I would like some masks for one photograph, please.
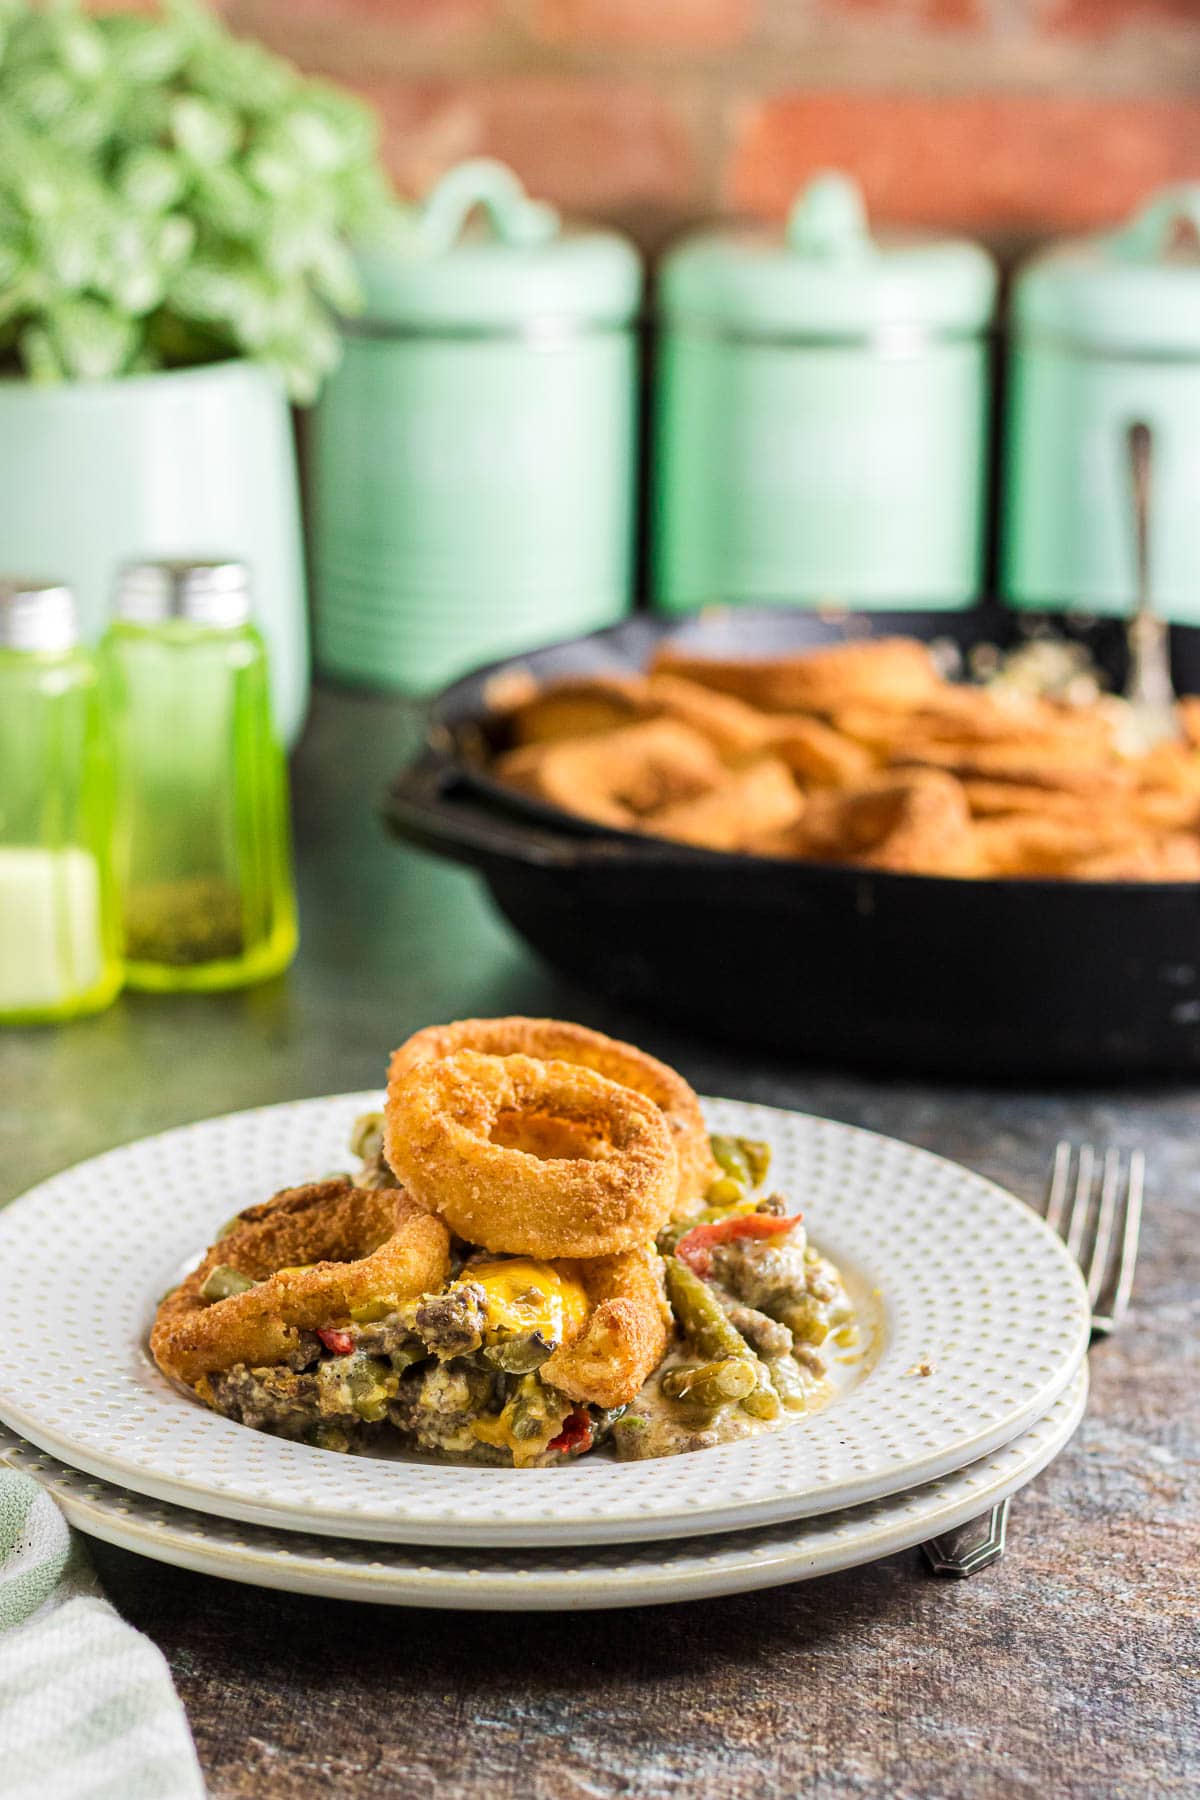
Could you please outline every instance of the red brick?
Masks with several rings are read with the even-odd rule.
[[[466,155],[490,154],[511,164],[536,194],[572,209],[614,211],[632,203],[676,201],[694,186],[694,153],[686,123],[651,86],[621,82],[516,77],[458,84],[377,80],[357,84],[365,96],[380,108],[384,124],[384,155],[402,191],[419,194],[446,168]]]
[[[779,97],[745,106],[737,123],[725,187],[728,200],[755,213],[783,214],[798,186],[816,169],[842,167],[859,177],[873,215],[887,220],[1017,231],[1098,227],[1120,218],[1159,183],[1193,177],[1200,166],[1200,100],[1185,98],[1142,99],[1012,95],[943,98],[898,96],[857,91]]]
[[[392,27],[419,32],[423,36],[450,37],[469,27],[474,28],[497,15],[501,0],[257,0],[256,9],[263,29],[274,39],[289,25],[301,26],[310,37],[314,28],[326,24],[335,32],[358,23],[375,27]]]
[[[758,16],[758,0],[523,0],[519,15],[529,34],[545,42],[585,47],[659,47],[707,50],[726,47],[745,38]]]
[[[914,25],[936,29],[948,28],[957,29],[982,27],[989,21],[985,0],[823,0],[823,10],[827,13],[854,16],[902,25]]]
[[[1126,29],[1164,22],[1195,26],[1200,25],[1200,7],[1195,0],[1042,0],[1035,16],[1037,24],[1047,30],[1100,36]]]

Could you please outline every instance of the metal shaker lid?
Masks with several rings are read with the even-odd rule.
[[[0,575],[0,649],[47,653],[61,652],[74,647],[79,637],[78,614],[72,590],[59,582]]]
[[[217,629],[232,629],[248,623],[251,616],[250,584],[247,566],[235,560],[162,559],[135,562],[125,565],[118,576],[113,615],[123,621],[148,627],[174,620]]]

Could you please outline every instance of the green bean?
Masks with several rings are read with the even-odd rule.
[[[796,1362],[789,1353],[767,1360],[767,1367],[773,1385],[785,1408],[792,1411],[803,1411],[808,1405],[808,1390]]]
[[[683,1331],[706,1361],[715,1361],[733,1357],[754,1357],[750,1347],[728,1318],[716,1297],[704,1281],[676,1257],[668,1255],[665,1259],[666,1281],[670,1302]]]
[[[743,1400],[757,1386],[757,1376],[753,1363],[746,1357],[736,1356],[692,1366],[669,1369],[661,1377],[660,1388],[666,1398],[714,1413],[734,1401]]]
[[[398,1392],[398,1381],[390,1362],[376,1357],[360,1356],[349,1374],[348,1386],[352,1405],[358,1416],[368,1423],[380,1423],[387,1415],[387,1401]]]
[[[739,1137],[736,1141],[740,1152],[749,1170],[751,1186],[759,1188],[765,1181],[770,1168],[772,1154],[770,1145],[765,1141]]]
[[[715,1159],[726,1175],[743,1187],[748,1186],[751,1181],[750,1167],[738,1140],[727,1136],[714,1134],[710,1138],[710,1146]]]
[[[778,1418],[781,1410],[781,1402],[768,1370],[764,1365],[758,1363],[758,1379],[756,1387],[740,1401],[740,1405],[745,1412],[760,1420],[773,1421]]]
[[[557,1346],[544,1338],[539,1332],[534,1331],[507,1339],[489,1346],[482,1351],[482,1359],[491,1366],[504,1372],[516,1375],[529,1375],[548,1360]]]
[[[369,1112],[358,1116],[352,1126],[348,1144],[351,1153],[365,1161],[377,1156],[382,1149],[383,1133],[383,1114],[379,1112]]]
[[[778,1308],[777,1313],[781,1322],[788,1326],[797,1342],[816,1345],[823,1343],[829,1334],[829,1324],[823,1316],[820,1305],[809,1296],[800,1300]]]
[[[509,1402],[510,1411],[509,1422],[512,1436],[519,1441],[530,1441],[554,1435],[548,1412],[546,1390],[534,1374],[528,1374],[521,1377]]]
[[[257,1284],[254,1280],[230,1265],[219,1265],[213,1268],[199,1289],[199,1297],[206,1302],[213,1303],[247,1291]]]

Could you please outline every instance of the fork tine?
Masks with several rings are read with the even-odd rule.
[[[1068,1189],[1072,1148],[1070,1141],[1062,1140],[1056,1145],[1044,1216],[1047,1224],[1058,1234],[1062,1235],[1063,1216]]]
[[[1096,1157],[1093,1146],[1086,1143],[1079,1147],[1076,1181],[1070,1205],[1066,1234],[1067,1247],[1076,1261],[1082,1263],[1081,1251],[1090,1213]]]
[[[1116,1289],[1108,1316],[1108,1328],[1112,1329],[1119,1322],[1127,1308],[1131,1294],[1138,1250],[1144,1189],[1145,1164],[1144,1153],[1140,1150],[1131,1151],[1125,1194],[1126,1199],[1124,1228],[1122,1234]]]
[[[1121,1159],[1119,1149],[1109,1145],[1104,1154],[1101,1177],[1099,1206],[1092,1249],[1085,1271],[1089,1300],[1094,1313],[1105,1282],[1121,1177]]]

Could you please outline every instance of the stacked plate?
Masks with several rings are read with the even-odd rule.
[[[782,1429],[697,1454],[622,1465],[601,1453],[557,1469],[518,1471],[453,1466],[406,1457],[344,1456],[269,1437],[207,1412],[161,1379],[144,1346],[157,1300],[234,1210],[344,1163],[349,1124],[380,1096],[363,1094],[287,1104],[204,1122],[111,1152],[40,1185],[0,1215],[0,1304],[7,1317],[39,1321],[38,1329],[9,1337],[0,1373],[0,1459],[33,1473],[83,1531],[169,1563],[260,1585],[387,1603],[487,1609],[562,1609],[665,1602],[773,1585],[861,1564],[952,1529],[1028,1482],[1068,1441],[1085,1407],[1089,1307],[1080,1273],[1058,1238],[1021,1203],[971,1172],[901,1143],[817,1118],[723,1100],[704,1103],[712,1129],[769,1140],[773,1183],[803,1207],[811,1239],[843,1269],[861,1327],[859,1345],[835,1353],[829,1404]]]

